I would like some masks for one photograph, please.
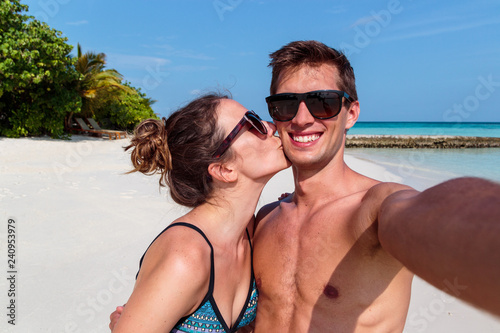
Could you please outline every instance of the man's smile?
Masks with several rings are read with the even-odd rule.
[[[291,139],[296,142],[306,143],[316,141],[321,136],[318,134],[304,135],[290,134]]]

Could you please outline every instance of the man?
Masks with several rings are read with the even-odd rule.
[[[353,171],[343,162],[346,131],[355,124],[360,112],[353,71],[345,56],[321,43],[313,41],[300,41],[290,43],[271,55],[272,78],[271,95],[267,99],[270,114],[275,121],[286,155],[292,163],[296,192],[280,202],[276,202],[262,208],[257,217],[257,225],[254,236],[254,268],[259,294],[259,301],[255,332],[401,332],[404,326],[410,299],[412,275],[408,267],[442,289],[444,283],[457,284],[465,289],[461,296],[468,301],[481,298],[467,293],[466,283],[487,283],[470,280],[474,272],[467,271],[468,264],[477,262],[477,250],[467,263],[459,262],[468,252],[457,248],[475,227],[463,226],[462,215],[454,212],[449,215],[449,210],[468,206],[460,196],[451,202],[438,200],[443,194],[454,195],[459,190],[474,188],[476,196],[484,194],[484,188],[490,189],[488,206],[498,213],[484,217],[489,225],[498,214],[500,192],[495,184],[476,179],[464,179],[441,185],[421,194],[407,186],[390,183],[381,183]],[[500,276],[498,266],[500,255],[489,253],[487,248],[482,251],[487,259],[478,268],[491,267],[489,276]],[[499,296],[499,284],[488,280],[489,291]],[[460,229],[449,239],[441,228],[447,228],[450,233],[456,225]],[[455,266],[444,269],[450,258],[455,258]],[[437,255],[440,245],[446,247],[441,256]],[[484,203],[476,202],[474,213]],[[495,239],[490,235],[490,244],[495,244]],[[496,302],[490,297],[490,307]],[[468,241],[469,250],[475,245]],[[432,222],[443,219],[441,224]],[[429,259],[436,254],[438,259]],[[480,236],[488,236],[486,231]]]
[[[343,54],[316,41],[300,41],[290,43],[271,55],[273,72],[271,86],[271,96],[266,99],[281,138],[285,153],[292,163],[296,191],[283,200],[267,205],[258,213],[254,239],[254,269],[259,292],[258,312],[254,332],[402,332],[410,300],[411,283],[414,272],[439,288],[446,288],[452,294],[499,315],[500,286],[493,277],[500,277],[500,252],[497,245],[500,234],[500,186],[481,179],[460,179],[447,182],[420,193],[404,185],[376,181],[353,171],[344,163],[345,132],[355,124],[360,112],[353,70]],[[120,314],[119,308],[111,316],[113,326]]]

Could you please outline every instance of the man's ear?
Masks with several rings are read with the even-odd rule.
[[[353,102],[352,102],[347,111],[346,126],[344,128],[349,129],[354,126],[358,119],[360,111],[360,108],[359,101],[355,101]]]
[[[228,183],[233,182],[237,180],[237,173],[234,169],[232,165],[228,163],[213,163],[209,165],[208,170],[209,173],[213,179],[216,179],[221,182]]]

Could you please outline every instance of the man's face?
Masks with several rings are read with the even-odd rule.
[[[359,113],[359,102],[353,102],[349,108],[342,107],[341,112],[333,118],[321,120],[313,117],[302,100],[296,115],[292,120],[285,122],[275,121],[286,155],[295,166],[304,169],[314,169],[323,168],[335,158],[344,158],[338,152],[343,152],[344,140],[344,134],[347,129],[353,126]],[[276,94],[283,93],[304,93],[317,90],[340,90],[337,83],[338,73],[335,67],[326,64],[319,67],[303,66],[294,72],[280,76]]]

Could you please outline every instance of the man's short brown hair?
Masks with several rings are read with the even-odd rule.
[[[354,71],[345,55],[341,52],[322,43],[317,41],[294,41],[284,46],[270,55],[271,60],[268,66],[272,68],[272,77],[270,89],[270,94],[275,94],[279,83],[280,75],[285,74],[289,74],[303,66],[318,67],[324,64],[329,64],[333,66],[338,70],[339,76],[339,82],[337,82],[339,89],[344,91],[351,96],[353,100],[358,100],[356,91]]]

